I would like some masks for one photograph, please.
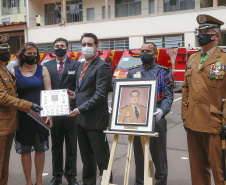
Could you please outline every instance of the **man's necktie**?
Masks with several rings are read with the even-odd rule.
[[[136,106],[133,108],[135,109],[135,113],[137,118],[139,117],[139,113]]]
[[[207,53],[203,52],[201,55],[201,60],[200,61],[201,63],[205,61],[208,57],[209,55]]]
[[[63,66],[63,62],[61,60],[59,63],[60,65],[58,70],[59,74],[62,72]]]

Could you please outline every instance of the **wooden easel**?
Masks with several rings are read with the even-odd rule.
[[[117,185],[115,184],[110,184],[109,182],[111,174],[114,158],[115,153],[118,140],[119,134],[124,135],[129,135],[129,141],[127,155],[125,172],[124,181],[124,185],[128,185],[129,181],[129,175],[131,160],[133,146],[134,136],[140,136],[141,138],[142,145],[144,154],[144,185],[155,185],[154,176],[154,171],[153,164],[151,160],[149,162],[149,149],[150,137],[158,137],[158,133],[148,134],[149,133],[140,134],[142,133],[135,134],[137,133],[123,132],[105,131],[105,133],[110,134],[114,134],[114,137],[111,152],[107,170],[104,170],[102,178],[101,185]],[[151,177],[149,177],[148,169],[150,168],[150,171]]]

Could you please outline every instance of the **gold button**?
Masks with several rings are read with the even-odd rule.
[[[197,104],[200,102],[196,101]]]

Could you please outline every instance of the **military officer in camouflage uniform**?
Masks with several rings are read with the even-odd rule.
[[[223,185],[224,183],[222,162],[221,160],[222,156],[221,147],[221,139],[226,139],[226,126],[222,126],[222,115],[221,111],[222,103],[222,99],[226,99],[226,79],[225,75],[226,55],[218,46],[218,42],[221,34],[220,31],[220,26],[224,24],[223,22],[211,16],[203,14],[197,16],[197,21],[199,26],[196,30],[198,34],[198,42],[202,49],[191,55],[187,63],[184,83],[182,87],[182,118],[184,122],[184,125],[187,131],[187,139],[191,172],[192,185],[211,185],[211,176],[210,169],[212,170],[213,178],[214,176],[215,185]],[[221,130],[221,138],[219,136]]]
[[[167,123],[165,117],[168,113],[170,111],[173,99],[173,77],[172,73],[170,69],[159,65],[154,62],[154,61],[157,56],[157,46],[153,43],[147,43],[142,45],[141,50],[141,55],[142,65],[133,67],[129,71],[126,78],[133,78],[134,74],[138,72],[140,73],[142,78],[150,79],[148,78],[158,77],[159,80],[158,85],[157,109],[154,114],[156,118],[155,127],[155,132],[159,132],[159,138],[150,138],[150,150],[155,167],[156,171],[155,172],[156,185],[167,185],[167,175],[168,171],[167,162],[166,141]],[[134,136],[134,152],[136,168],[136,176],[135,185],[143,185],[144,169],[144,159],[142,147],[141,142],[139,136]]]
[[[121,108],[118,119],[118,122],[131,123],[146,123],[147,108],[145,106],[141,105],[138,104],[140,96],[140,92],[136,90],[133,90],[130,94],[130,104],[122,108]]]
[[[36,104],[25,100],[19,99],[18,100],[15,87],[16,83],[16,77],[11,74],[7,69],[5,65],[10,59],[10,55],[8,42],[9,36],[7,35],[0,35],[0,185],[7,185],[8,177],[8,172],[10,152],[13,140],[14,135],[18,125],[18,115],[17,110],[28,112],[32,109],[38,113],[42,108]]]

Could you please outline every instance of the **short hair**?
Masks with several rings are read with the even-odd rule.
[[[20,51],[19,51],[17,55],[18,57],[17,56],[18,60],[18,65],[15,67],[23,67],[24,62],[23,57],[26,51],[32,48],[36,48],[37,50],[37,57],[36,64],[39,64],[40,62],[40,56],[38,48],[35,44],[36,43],[31,42],[27,42],[27,44],[26,42]]]
[[[82,37],[81,35],[80,43],[82,43],[82,39],[85,37],[92,37],[94,40],[95,45],[99,44],[98,43],[98,39],[96,35],[92,33],[83,33]]]
[[[131,98],[131,94],[134,92],[137,92],[140,97],[140,94],[138,90],[133,90],[132,92],[131,90],[130,96]]]
[[[68,41],[65,39],[60,37],[56,39],[53,44],[55,45],[55,43],[61,41],[65,42],[67,49],[69,44]]]
[[[154,52],[157,53],[157,47],[155,43],[151,42],[146,42],[143,44],[152,44],[154,47]]]
[[[217,27],[214,27],[213,30],[219,34],[220,36],[221,34],[221,29]]]

